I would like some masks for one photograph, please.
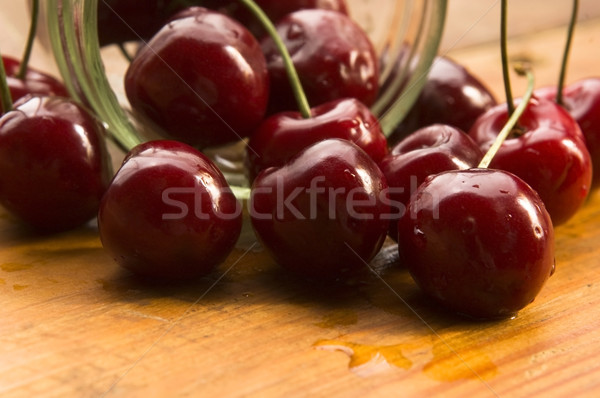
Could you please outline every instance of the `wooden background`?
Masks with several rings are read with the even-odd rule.
[[[245,239],[215,274],[189,285],[146,285],[117,268],[103,251],[94,225],[52,237],[33,237],[0,209],[0,397],[169,397],[173,396],[230,397],[533,397],[600,397],[600,193],[594,193],[579,214],[568,224],[557,228],[557,270],[533,304],[513,319],[496,322],[469,322],[433,308],[424,300],[405,271],[393,268],[396,258],[394,245],[388,244],[372,265],[380,275],[368,274],[362,280],[328,289],[308,288],[278,269],[251,239]],[[441,52],[457,59],[488,84],[500,99],[503,95],[497,38],[497,1],[478,2],[451,0],[448,24]],[[532,60],[539,85],[555,83],[564,40],[564,23],[568,18],[570,1],[545,2],[533,1],[514,2],[510,56]],[[582,21],[576,32],[568,81],[600,74],[600,8],[595,0],[582,1]],[[22,22],[21,2],[2,0],[0,49],[18,56],[27,22]],[[37,52],[33,65],[51,68],[43,53]],[[521,93],[525,83],[513,78],[515,93]]]

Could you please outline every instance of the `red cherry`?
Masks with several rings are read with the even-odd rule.
[[[136,147],[128,154],[102,201],[98,215],[99,231],[103,246],[119,265],[137,274],[156,278],[179,279],[202,276],[210,272],[230,254],[240,234],[242,223],[242,215],[240,206],[220,171],[205,155],[184,143],[163,140],[147,142]]]
[[[436,124],[431,126],[422,128],[409,135],[395,145],[390,154],[385,157],[378,165],[385,176],[390,188],[390,198],[393,202],[392,211],[397,213],[396,220],[403,214],[407,207],[411,196],[428,176],[451,170],[461,170],[476,167],[483,157],[483,153],[475,142],[461,130],[447,125]],[[390,225],[390,237],[397,240],[397,223],[392,221]]]
[[[166,20],[179,11],[190,6],[200,6],[224,13],[240,21],[256,36],[262,35],[264,30],[253,15],[237,0],[190,0],[186,1],[176,0],[104,0],[98,2],[98,35],[101,46],[114,43],[123,43],[129,41],[148,40],[163,26]],[[347,7],[344,0],[255,0],[256,4],[267,14],[272,21],[277,21],[286,14],[297,10],[311,8],[322,8],[347,13]]]
[[[279,21],[276,26],[278,32],[290,54],[310,104],[316,106],[339,98],[355,98],[369,106],[375,101],[379,89],[378,82],[379,77],[378,58],[373,46],[365,32],[350,18],[342,13],[328,10],[311,9],[293,12]],[[271,83],[270,112],[296,109],[296,104],[281,55],[270,36],[262,40],[261,45],[267,60]]]
[[[84,109],[69,99],[61,97],[28,96],[15,103],[15,107],[0,118],[0,203],[8,210],[33,228],[43,232],[52,232],[70,229],[83,224],[96,216],[100,200],[106,189],[112,176],[111,166],[104,141],[104,130],[101,124]]]
[[[586,145],[591,157],[593,168],[593,176],[592,187],[600,186],[600,78],[586,78],[565,87],[563,91],[563,102],[562,106],[567,110],[579,125],[585,137]],[[536,95],[541,98],[552,100],[556,99],[557,87],[545,87],[540,89],[536,90]]]
[[[329,102],[311,109],[311,118],[303,118],[299,112],[288,111],[276,114],[266,119],[251,136],[247,146],[247,168],[251,182],[260,171],[269,167],[281,167],[303,149],[319,141],[330,138],[342,138],[353,142],[366,152],[375,162],[379,162],[388,152],[387,141],[376,118],[365,105],[354,99],[342,99]]]
[[[262,119],[265,113],[268,97],[268,78],[265,60],[258,43],[248,30],[234,20],[219,13],[196,7],[195,15],[173,20],[156,34],[139,52],[131,64],[125,76],[125,87],[127,96],[134,110],[152,120],[163,129],[167,136],[201,148],[220,145],[236,141],[248,135]]]
[[[98,2],[97,16],[98,26],[98,35],[100,46],[116,43],[123,43],[129,41],[147,40],[153,36],[163,25],[168,15],[167,9],[172,8],[172,4],[179,0],[103,0]]]
[[[385,178],[371,158],[357,146],[346,140],[328,139],[308,147],[282,167],[267,169],[257,176],[252,187],[250,210],[252,225],[260,241],[282,267],[303,277],[316,280],[332,280],[354,270],[362,269],[379,251],[386,236],[389,224],[389,208]]]
[[[532,98],[519,121],[520,128],[516,130],[515,135],[506,140],[492,161],[490,167],[509,171],[523,179],[540,195],[555,225],[563,224],[574,215],[586,199],[590,190],[592,172],[590,156],[585,145],[585,140],[579,126],[564,109],[550,101]],[[508,118],[507,105],[498,105],[479,117],[468,134],[485,150],[489,148]]]
[[[447,124],[468,132],[477,118],[486,111],[497,104],[495,98],[482,82],[461,65],[446,57],[437,57],[434,61],[430,70],[425,84],[414,105],[403,120],[394,130],[389,141],[395,142],[420,128],[435,124]]]
[[[345,0],[288,0],[284,1],[278,0],[255,0],[255,2],[269,18],[274,24],[288,14],[297,11],[305,9],[320,9],[336,11],[348,15],[348,10]],[[239,21],[251,31],[255,36],[260,38],[266,34],[265,29],[255,16],[238,0],[209,0],[201,4],[205,7],[217,10],[231,16]]]
[[[537,193],[518,177],[505,171],[482,169],[472,169],[464,171],[449,171],[428,178],[411,198],[408,210],[398,223],[398,244],[401,262],[405,264],[417,283],[427,295],[443,306],[456,312],[477,318],[489,318],[510,317],[533,301],[554,269],[554,234],[551,219]]]
[[[7,77],[6,82],[9,88],[13,102],[29,94],[36,94],[52,96],[58,96],[69,97],[68,92],[64,85],[57,79],[47,74],[30,67],[28,67],[24,80],[17,77],[21,65],[20,61],[8,56],[2,56],[2,60]],[[4,113],[0,100],[0,114]]]

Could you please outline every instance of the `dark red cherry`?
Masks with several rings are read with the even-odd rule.
[[[417,129],[434,124],[447,124],[468,132],[477,118],[487,110],[496,105],[496,101],[493,95],[478,78],[468,71],[465,67],[446,57],[436,57],[432,65],[423,88],[414,105],[403,120],[393,131],[390,142],[396,142]]]
[[[389,223],[389,207],[384,176],[370,157],[357,146],[347,140],[328,139],[308,147],[282,167],[269,168],[257,176],[252,187],[250,210],[252,225],[260,241],[282,267],[305,278],[317,280],[332,280],[354,270],[365,269],[367,263],[378,253],[385,239]]]
[[[463,171],[449,171],[438,174],[427,179],[411,198],[408,210],[398,223],[398,242],[400,261],[406,265],[417,283],[428,296],[444,307],[456,312],[477,318],[491,318],[510,317],[532,302],[554,270],[554,234],[551,219],[537,193],[519,178],[505,171],[482,169],[471,169]]]
[[[348,15],[348,9],[345,0],[288,0],[284,1],[280,0],[255,0],[255,2],[269,18],[274,24],[288,14],[297,11],[305,9],[322,9],[336,11]],[[265,29],[256,17],[238,0],[209,0],[202,3],[202,5],[208,8],[217,10],[231,16],[239,21],[251,31],[255,36],[260,38],[266,34]]]
[[[588,78],[577,81],[567,86],[563,89],[563,102],[562,106],[571,114],[580,127],[586,140],[586,145],[591,157],[593,168],[593,179],[592,184],[594,188],[600,185],[600,78]],[[541,98],[552,100],[556,99],[557,87],[545,87],[536,90],[536,95]]]
[[[127,155],[104,197],[98,214],[99,230],[103,246],[119,265],[139,275],[168,279],[181,279],[206,275],[225,259],[233,248],[240,234],[242,223],[242,212],[239,204],[218,168],[202,153],[183,143],[163,140],[147,142],[136,147]]]
[[[435,124],[420,129],[409,135],[393,147],[391,153],[382,159],[379,165],[388,182],[393,212],[398,216],[393,219],[397,220],[405,211],[411,196],[426,178],[444,171],[469,169],[477,166],[484,156],[478,145],[467,135],[463,131],[451,126],[439,124]],[[390,235],[395,241],[397,238],[397,222],[391,221],[390,226]]]
[[[299,112],[291,111],[278,113],[266,119],[251,136],[247,146],[247,167],[250,180],[254,179],[259,172],[266,168],[275,166],[281,167],[303,149],[319,141],[330,138],[341,138],[351,141],[363,149],[375,162],[379,162],[388,152],[387,141],[376,118],[365,105],[354,99],[342,99],[332,101],[316,107],[312,109],[311,118],[303,118]]]
[[[6,82],[10,91],[13,102],[29,94],[36,94],[52,96],[58,96],[69,97],[68,91],[61,81],[45,73],[39,71],[34,68],[28,67],[24,80],[17,77],[21,64],[18,60],[8,56],[2,56],[2,60],[7,77]],[[4,112],[0,102],[0,115]]]
[[[282,19],[276,24],[277,30],[290,54],[310,104],[316,106],[339,98],[355,98],[369,106],[375,101],[379,89],[378,82],[379,77],[378,58],[373,46],[365,32],[350,18],[342,13],[328,10],[317,10],[313,9],[293,12]],[[262,40],[261,44],[267,60],[271,83],[270,112],[298,109],[295,101],[281,55],[270,36]]]
[[[62,97],[27,96],[16,102],[13,110],[0,117],[0,202],[6,209],[32,228],[44,232],[55,232],[69,229],[82,225],[96,216],[100,200],[106,189],[112,176],[111,163],[105,146],[103,126],[84,109],[69,99]]]
[[[263,118],[267,105],[269,85],[265,60],[257,41],[241,24],[222,14],[197,7],[194,15],[173,20],[162,29],[140,50],[131,64],[125,76],[125,91],[134,111],[150,119],[163,129],[164,135],[201,148],[221,145],[239,140],[249,134]]]
[[[168,15],[166,10],[176,1],[170,0],[102,0],[98,2],[97,14],[98,28],[98,37],[101,46],[116,43],[123,43],[129,41],[147,40],[153,36],[163,25]]]
[[[98,1],[98,34],[101,47],[109,44],[150,39],[165,23],[170,17],[188,7],[195,6],[200,6],[224,13],[238,20],[248,28],[254,35],[259,36],[264,33],[263,27],[239,0],[107,0]],[[347,7],[344,0],[254,0],[273,21],[277,21],[286,14],[293,11],[310,8],[322,8],[347,13]]]
[[[553,102],[533,97],[519,120],[518,127],[503,144],[491,162],[490,167],[509,171],[523,179],[539,194],[552,218],[555,226],[564,223],[574,215],[587,198],[591,186],[592,170],[590,155],[586,147],[583,135],[575,120],[562,108]],[[488,149],[508,119],[507,105],[498,105],[485,113],[476,121],[469,133],[484,151]]]

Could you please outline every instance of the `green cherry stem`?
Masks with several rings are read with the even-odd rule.
[[[7,83],[7,79],[6,72],[4,67],[4,63],[0,56],[0,115],[4,112],[8,112],[13,106],[12,97]]]
[[[508,114],[511,115],[514,111],[514,102],[511,89],[510,76],[510,72],[508,56],[507,33],[507,16],[508,0],[501,0],[501,19],[500,44],[502,64],[503,79],[506,96],[506,101],[508,108]]]
[[[32,3],[31,17],[31,21],[27,40],[25,48],[24,53],[21,60],[20,68],[16,76],[19,79],[24,80],[26,75],[28,66],[32,51],[35,37],[37,31],[37,27],[39,11],[39,0],[33,0]]]
[[[517,108],[509,115],[510,117],[505,125],[498,135],[492,146],[488,150],[479,164],[477,168],[487,168],[498,151],[504,142],[513,130],[528,104],[533,94],[535,83],[533,73],[522,65],[515,66],[515,71],[520,75],[526,75],[528,81],[527,90]]]
[[[563,55],[558,84],[557,89],[556,103],[563,106],[563,90],[565,82],[567,65],[574,32],[579,8],[579,0],[573,0],[573,4],[571,17],[568,28],[567,37],[566,43]]]
[[[252,13],[260,22],[274,42],[280,53],[297,103],[301,114],[305,118],[311,118],[311,113],[310,106],[304,91],[290,55],[279,35],[275,27],[263,10],[252,0],[239,0],[243,5],[249,9]]]

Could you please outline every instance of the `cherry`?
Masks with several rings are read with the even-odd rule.
[[[310,118],[303,118],[300,112],[291,111],[278,113],[266,119],[251,136],[247,146],[247,168],[251,182],[262,169],[270,167],[281,167],[303,149],[319,141],[329,138],[341,138],[351,141],[363,149],[375,162],[379,162],[388,152],[387,141],[376,118],[365,105],[354,99],[341,99],[328,102],[312,109]]]
[[[129,41],[148,40],[163,26],[165,21],[168,16],[166,10],[177,1],[167,0],[158,1],[156,0],[102,0],[98,2],[97,14],[98,34],[99,42],[101,46],[117,43],[123,43]]]
[[[440,56],[435,58],[425,84],[414,105],[399,125],[393,131],[389,141],[395,142],[420,128],[435,124],[445,124],[453,126],[468,132],[476,119],[486,111],[497,104],[493,95],[480,80],[479,80],[463,66],[449,58]]]
[[[70,229],[81,225],[95,217],[100,200],[108,185],[112,174],[110,163],[104,141],[104,130],[102,125],[83,108],[67,98],[42,96],[27,96],[15,103],[14,109],[4,114],[0,120],[0,203],[10,212],[35,229],[44,232],[54,232]]]
[[[491,318],[510,317],[532,302],[554,270],[554,234],[551,220],[538,194],[523,181],[511,173],[499,170],[470,169],[461,171],[448,171],[430,177],[420,186],[411,199],[407,210],[398,223],[398,247],[401,261],[407,268],[421,289],[443,307],[474,318]]]
[[[503,144],[491,163],[491,167],[509,171],[520,177],[539,193],[555,225],[563,224],[573,216],[584,202],[590,191],[592,172],[590,156],[585,144],[585,140],[579,126],[565,110],[551,101],[533,98],[529,103],[519,122],[519,128]],[[468,134],[485,150],[489,147],[508,118],[506,105],[498,105],[488,111],[477,120]]]
[[[21,69],[21,62],[14,58],[7,56],[2,56],[2,60],[7,77],[6,82],[10,91],[12,101],[16,101],[21,98],[29,94],[40,94],[69,97],[68,92],[62,82],[48,74],[37,70],[35,68],[27,67],[25,76],[22,78],[18,76]],[[1,101],[0,103],[0,114],[4,112]]]
[[[378,58],[373,46],[365,32],[350,18],[342,13],[329,10],[312,9],[297,11],[287,15],[276,24],[277,31],[289,52],[307,96],[308,102],[315,106],[340,98],[354,98],[369,106],[375,101],[379,89],[378,82],[379,77]],[[295,109],[295,104],[282,56],[273,39],[270,35],[260,42],[267,61],[271,82],[270,113]]]
[[[254,181],[252,188],[249,213],[254,231],[263,245],[283,268],[304,278],[322,281],[329,281],[356,270],[365,269],[366,264],[377,254],[385,239],[389,223],[389,202],[386,191],[387,184],[383,175],[373,160],[355,144],[343,139],[326,139],[303,150],[282,167],[272,167],[261,172]]]
[[[592,187],[600,186],[600,78],[588,78],[580,80],[569,85],[564,88],[561,105],[566,109],[579,125],[585,138],[586,146],[590,154],[593,168]],[[550,100],[555,100],[557,93],[557,87],[544,87],[535,91],[538,97]]]
[[[220,171],[205,155],[184,143],[166,140],[146,142],[134,148],[129,152],[102,200],[98,215],[99,231],[103,246],[119,265],[139,275],[167,279],[182,279],[206,275],[225,259],[233,248],[240,234],[242,223],[242,214],[240,206]]]
[[[424,127],[410,134],[394,146],[390,154],[383,158],[379,165],[390,187],[390,198],[393,202],[392,210],[398,212],[396,219],[403,214],[409,202],[411,196],[427,177],[444,171],[469,169],[475,167],[483,159],[483,154],[478,145],[467,135],[463,131],[449,125],[435,124],[428,127]],[[390,237],[397,240],[397,223],[392,221],[390,225]]]
[[[297,11],[305,9],[320,9],[336,11],[348,15],[348,9],[345,0],[288,0],[284,1],[278,0],[253,0],[261,8],[271,21],[278,21],[288,14]],[[255,36],[260,38],[266,34],[263,26],[256,18],[239,0],[209,0],[202,4],[205,7],[217,10],[231,16],[239,21],[251,31]]]
[[[148,40],[164,25],[166,20],[187,7],[200,6],[224,13],[238,20],[243,24],[257,37],[265,33],[261,26],[252,15],[240,4],[239,0],[104,0],[98,2],[97,16],[98,22],[98,33],[100,45],[119,44],[129,41]],[[347,7],[344,0],[254,0],[274,22],[292,11],[310,8],[322,8],[347,13]]]
[[[236,141],[248,135],[264,117],[268,98],[268,77],[266,63],[259,44],[246,28],[225,15],[202,8],[196,8],[194,15],[173,20],[158,32],[138,53],[128,68],[125,78],[125,90],[132,107],[138,113],[150,119],[163,129],[166,136],[201,148],[220,145]]]

